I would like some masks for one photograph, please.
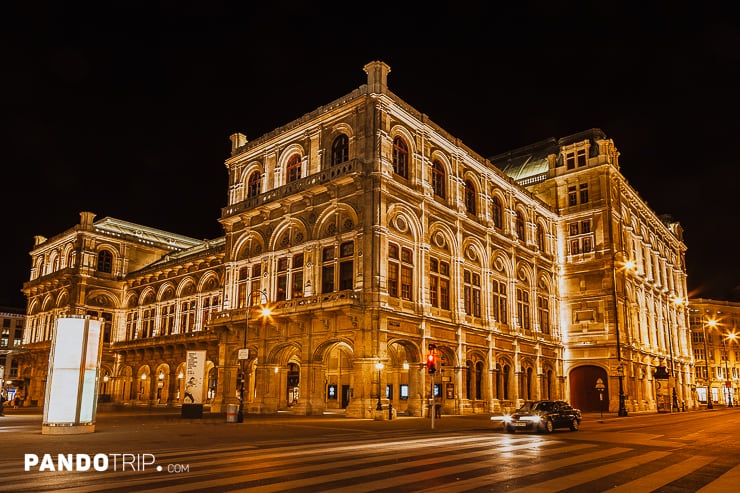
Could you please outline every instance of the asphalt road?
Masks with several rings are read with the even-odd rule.
[[[133,409],[98,413],[95,432],[69,435],[42,435],[40,409],[9,410],[0,421],[0,470],[4,471],[0,491],[131,491],[145,486],[153,491],[323,491],[346,488],[353,493],[365,491],[577,491],[669,491],[676,492],[721,491],[740,482],[740,409],[719,409],[708,411],[626,416],[586,414],[579,431],[559,430],[547,435],[528,433],[505,434],[487,415],[447,416],[435,420],[433,430],[429,418],[400,417],[389,422],[347,418],[339,414],[308,417],[285,414],[246,417],[243,423],[227,423],[224,415],[205,415],[201,419],[182,418],[176,409]],[[120,461],[128,457],[130,471],[90,467],[87,471],[61,470],[57,457],[102,456]],[[153,466],[164,470],[152,474]]]

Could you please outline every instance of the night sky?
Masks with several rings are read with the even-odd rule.
[[[29,276],[34,234],[50,237],[76,225],[83,210],[202,239],[220,237],[219,210],[226,205],[229,135],[237,131],[256,138],[346,94],[366,82],[363,65],[377,59],[390,64],[389,89],[485,158],[551,137],[558,138],[592,128],[601,128],[619,148],[622,173],[657,214],[670,214],[685,227],[690,293],[695,297],[740,301],[738,158],[740,99],[740,23],[710,2],[692,3],[690,10],[675,2],[646,3],[637,9],[607,2],[559,5],[554,2],[452,2],[405,7],[403,2],[318,4],[307,2],[271,2],[272,7],[254,7],[252,2],[160,1],[145,9],[123,1],[105,10],[30,2],[6,7],[0,21],[0,101],[3,233],[0,248],[0,306],[26,307],[21,287]]]

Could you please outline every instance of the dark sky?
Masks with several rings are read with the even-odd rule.
[[[685,227],[690,292],[698,297],[740,301],[738,159],[737,142],[740,135],[740,23],[712,3],[648,2],[636,9],[616,3],[538,2],[450,2],[406,7],[404,2],[326,5],[309,2],[272,2],[269,8],[215,1],[162,1],[146,8],[131,7],[137,3],[117,2],[106,10],[28,2],[7,8],[0,20],[0,99],[3,235],[0,244],[0,306],[26,306],[20,290],[29,273],[33,235],[53,236],[78,223],[80,211],[90,211],[198,238],[213,238],[223,234],[217,220],[226,201],[227,179],[224,161],[229,155],[229,135],[239,131],[254,139],[352,91],[367,81],[362,66],[377,59],[390,64],[389,89],[485,157],[551,137],[561,137],[592,128],[601,128],[618,146],[623,174],[657,214],[670,214]]]

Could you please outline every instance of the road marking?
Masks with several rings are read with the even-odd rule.
[[[738,465],[723,474],[718,478],[696,492],[697,493],[725,493],[731,491],[736,491],[740,482],[740,465]]]
[[[714,458],[703,456],[694,456],[690,458],[633,481],[623,484],[620,486],[609,490],[610,493],[633,493],[636,491],[652,491],[674,480],[685,476],[694,471],[715,460]]]

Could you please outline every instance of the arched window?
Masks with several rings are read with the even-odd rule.
[[[496,228],[502,228],[503,221],[502,220],[503,213],[503,209],[501,201],[498,197],[494,197],[492,201],[492,211],[491,209],[493,223]]]
[[[537,222],[536,229],[536,239],[538,248],[541,252],[546,253],[545,249],[545,245],[544,230],[541,224]]]
[[[440,162],[435,160],[432,166],[432,186],[435,194],[441,198],[445,198],[445,188],[446,174],[444,168]]]
[[[465,204],[467,212],[474,215],[476,214],[476,203],[475,198],[476,192],[474,186],[470,180],[465,180]]]
[[[289,160],[287,165],[286,184],[297,180],[302,177],[301,170],[301,157],[298,155],[293,155]]]
[[[261,174],[259,171],[255,171],[249,176],[248,183],[248,197],[255,197],[261,193]]]
[[[332,145],[332,160],[331,162],[332,166],[338,164],[345,162],[349,159],[349,141],[347,135],[342,134],[336,137]]]
[[[393,142],[393,156],[392,154],[394,172],[404,178],[408,179],[408,146],[402,138],[396,137]]]
[[[112,273],[113,254],[107,250],[102,250],[98,253],[97,260],[97,271],[105,273]]]
[[[517,236],[520,241],[526,241],[525,236],[525,232],[524,221],[523,216],[521,212],[517,211],[515,219],[515,229]]]

